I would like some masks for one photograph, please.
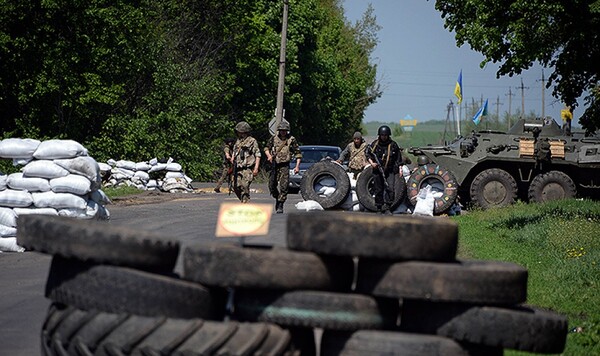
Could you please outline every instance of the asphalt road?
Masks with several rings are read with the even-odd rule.
[[[51,257],[34,252],[0,253],[0,355],[23,356],[40,355],[40,331],[50,302],[44,298],[44,290]],[[218,210],[222,202],[238,202],[236,195],[206,193],[184,195],[179,198],[152,204],[108,205],[111,217],[107,224],[125,226],[177,238],[181,243],[181,252],[188,244],[214,241]],[[273,214],[267,236],[255,237],[247,237],[246,243],[253,244],[285,246],[285,234],[287,227],[287,212],[296,211],[294,204],[303,200],[299,194],[289,194],[284,214]],[[274,200],[266,193],[266,186],[256,184],[251,187],[262,192],[251,193],[251,202],[273,204]],[[194,184],[194,188],[212,188],[213,184]],[[180,257],[176,267],[176,272],[182,272],[182,262]]]

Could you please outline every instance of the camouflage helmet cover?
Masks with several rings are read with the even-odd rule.
[[[242,133],[247,133],[251,131],[251,127],[250,126],[247,122],[243,121],[240,122],[235,125],[235,131]]]
[[[290,125],[288,121],[284,120],[282,120],[277,127],[277,130],[284,130],[289,131],[290,129]]]

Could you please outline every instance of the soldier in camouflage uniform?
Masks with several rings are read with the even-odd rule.
[[[362,171],[369,163],[366,158],[365,151],[367,144],[363,138],[361,132],[358,131],[353,134],[353,142],[349,143],[342,152],[337,162],[341,164],[349,155],[348,169],[353,175],[354,179],[358,179],[358,174],[362,172]]]
[[[232,161],[231,156],[232,158],[233,146],[235,139],[233,138],[227,138],[224,140],[223,155],[223,162],[221,176],[217,182],[217,184],[214,190],[216,193],[220,193],[220,188],[225,180],[229,183],[232,177],[232,173],[233,169],[231,161]]]
[[[268,160],[273,166],[271,173],[271,178],[269,184],[270,193],[276,200],[275,208],[277,213],[283,213],[283,207],[287,197],[289,181],[289,169],[291,158],[297,160],[294,169],[294,173],[298,174],[302,155],[297,142],[295,138],[289,134],[290,126],[287,121],[283,121],[277,126],[278,134],[271,137],[268,142],[264,150]]]
[[[250,199],[250,185],[253,179],[258,173],[259,166],[260,162],[261,154],[257,141],[250,135],[251,127],[247,122],[241,120],[235,127],[237,138],[233,148],[233,152],[232,163],[236,165],[236,184],[234,188],[236,195],[242,203],[247,203]]]

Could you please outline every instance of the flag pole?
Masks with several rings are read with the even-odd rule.
[[[460,120],[461,116],[461,105],[459,104],[457,104],[458,108],[457,112],[456,110],[457,116],[456,120],[457,122],[457,135],[460,136],[461,134]]]

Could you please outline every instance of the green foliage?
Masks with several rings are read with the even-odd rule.
[[[529,273],[527,303],[538,306],[552,309],[567,316],[569,320],[569,329],[575,332],[569,333],[565,355],[579,355],[598,354],[600,350],[600,277],[598,271],[600,260],[600,203],[591,201],[568,200],[537,204],[517,204],[506,208],[481,211],[471,211],[467,214],[452,218],[459,223],[460,230],[459,257],[473,259],[490,259],[514,262],[527,268]]]
[[[473,49],[483,54],[486,59],[480,64],[484,66],[487,62],[500,63],[498,76],[519,74],[537,62],[554,70],[550,77],[546,86],[556,85],[552,94],[569,106],[577,107],[577,99],[583,95],[591,94],[586,97],[586,109],[579,121],[587,131],[594,131],[600,128],[600,103],[598,99],[600,48],[600,16],[598,0],[561,1],[563,0],[537,1],[522,0],[496,1],[476,0],[472,1],[456,0],[436,0],[435,8],[441,12],[447,29],[456,33],[456,41],[458,46],[468,43]]]

